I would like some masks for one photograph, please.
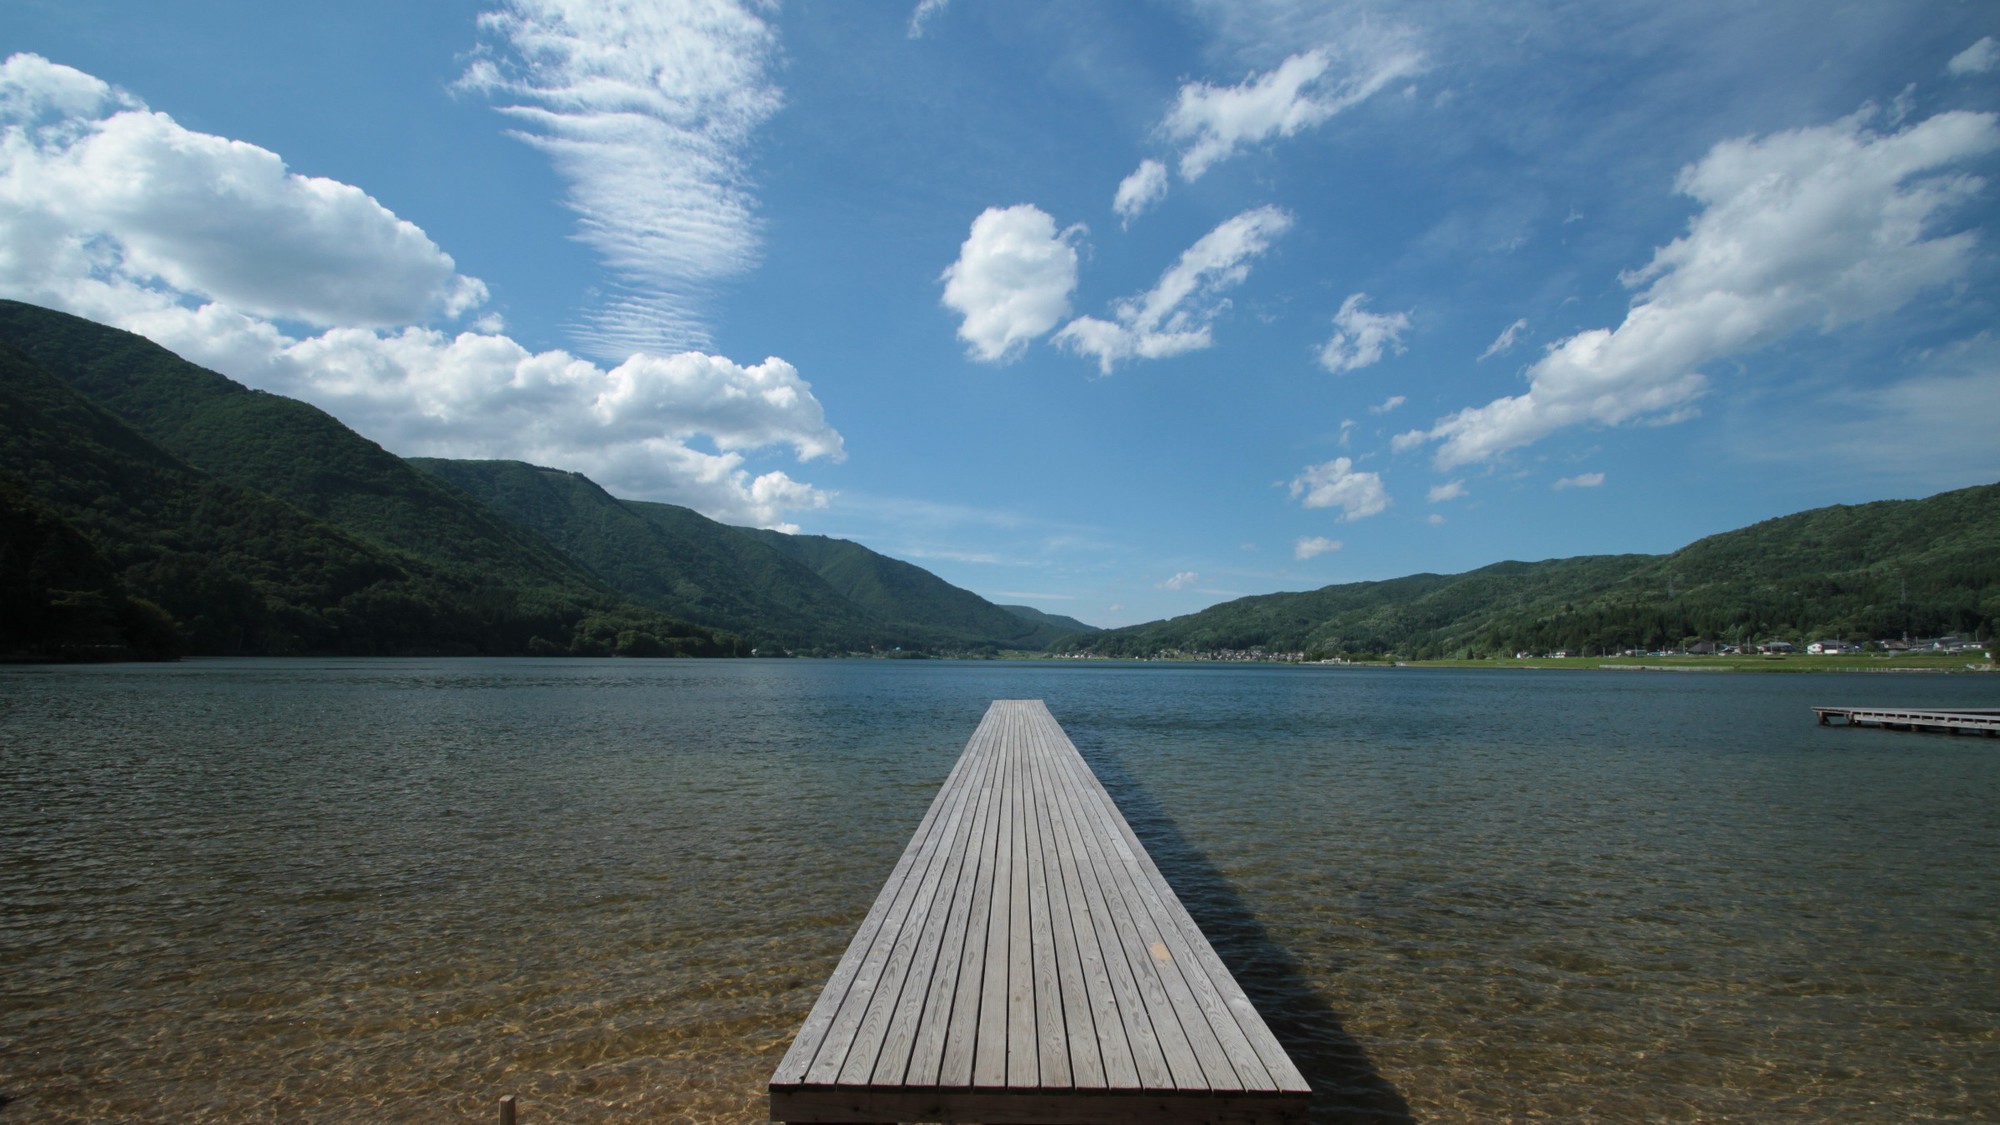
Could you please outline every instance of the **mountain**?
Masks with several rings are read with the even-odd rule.
[[[27,583],[9,619],[37,623],[0,633],[0,653],[33,656],[336,653],[526,653],[728,654],[740,650],[741,640],[630,604],[548,547],[437,482],[381,460],[390,456],[310,407],[246,390],[129,334],[33,306],[0,304],[0,463],[9,533],[0,570]],[[228,449],[242,451],[242,463],[213,474],[163,446],[168,442],[213,463]],[[434,503],[440,525],[476,542],[416,530],[414,518]],[[249,464],[262,465],[286,500],[251,486]],[[63,373],[120,404],[116,413],[79,390]],[[280,455],[287,439],[300,451],[295,465]],[[54,568],[66,558],[78,566],[74,579]],[[312,504],[347,526],[301,510]],[[130,626],[106,633],[113,618]]]
[[[852,542],[823,536],[791,535],[766,529],[747,533],[808,566],[846,599],[882,620],[903,623],[934,636],[976,638],[981,644],[1016,649],[1041,649],[1058,638],[1063,630],[1016,615],[909,563],[884,556]]]
[[[277,498],[352,535],[406,552],[467,576],[587,591],[597,585],[590,575],[550,546],[358,434],[322,410],[297,400],[252,389],[184,360],[143,337],[20,302],[0,301],[0,338],[179,459],[221,481]]]
[[[930,574],[847,541],[734,528],[677,505],[617,499],[579,474],[513,462],[417,458],[410,461],[544,539],[628,597],[666,612],[741,634],[758,646],[811,651],[846,651],[869,648],[1040,649],[1062,632],[1007,612]]]
[[[1313,654],[1393,654],[1412,658],[1509,655],[1516,651],[1658,649],[1695,641],[1867,639],[1958,634],[1990,636],[2000,615],[2000,484],[1963,489],[1923,499],[1815,509],[1703,539],[1669,555],[1591,556],[1531,563],[1504,562],[1459,575],[1425,575],[1236,599],[1187,616],[1065,640],[1065,650],[1129,656],[1255,648]]]
[[[1001,604],[1000,608],[1030,621],[1051,626],[1065,634],[1078,633],[1092,633],[1101,631],[1098,627],[1089,625],[1075,618],[1064,615],[1050,614],[1030,606]]]

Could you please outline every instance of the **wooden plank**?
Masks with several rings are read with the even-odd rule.
[[[810,1123],[899,1122],[961,1122],[988,1125],[1196,1125],[1306,1125],[1308,1104],[1296,1094],[1238,1093],[1190,1095],[1186,1093],[1143,1091],[979,1091],[898,1089],[805,1091],[786,1096],[786,1120],[799,1125]]]
[[[973,1046],[971,1086],[1005,1087],[1008,1077],[1008,940],[1011,928],[1012,873],[1015,835],[1013,818],[1018,795],[1012,780],[1018,756],[1007,754],[999,781],[1001,809],[993,879],[989,895],[985,949],[979,992],[977,1029]],[[1001,711],[1001,728],[1004,732],[1013,726],[1011,712]]]
[[[968,776],[967,786],[971,809],[954,848],[953,869],[947,876],[952,888],[950,901],[927,922],[925,942],[931,956],[929,965],[918,970],[926,983],[921,991],[906,989],[906,1002],[899,1009],[892,1037],[870,1082],[877,1085],[936,1085],[971,911],[983,843],[992,825],[992,780],[1001,759],[996,751],[983,754],[978,770]],[[910,1042],[906,1053],[895,1036],[906,1031]],[[912,1014],[908,1000],[914,996],[921,1009]]]
[[[1037,802],[1044,819],[1040,837],[1050,939],[1054,964],[1053,1008],[1061,1015],[1064,1035],[1059,1040],[1044,1031],[1043,1044],[1045,1052],[1059,1044],[1073,1084],[1080,1088],[1103,1088],[1108,1085],[1093,1000],[1086,975],[1087,965],[1101,962],[1101,954],[1091,949],[1089,963],[1077,937],[1079,915],[1088,925],[1088,908],[1080,899],[1072,906],[1070,889],[1076,878],[1073,861],[1067,862],[1066,850],[1062,845],[1068,829],[1054,789],[1056,783],[1044,738],[1031,740],[1030,770]]]
[[[1143,1121],[1303,1121],[1310,1092],[1069,739],[1041,701],[997,701],[988,709],[771,1081],[772,1118],[800,1122],[929,1120],[1112,1125]]]
[[[1052,830],[1040,782],[1039,755],[1035,753],[1035,731],[1032,722],[1024,737],[1021,782],[1026,813],[1029,917],[1035,1040],[1038,1063],[1038,1085],[1048,1088],[1076,1085],[1071,1058],[1070,1031],[1064,1010],[1062,981],[1064,969],[1056,934],[1054,898],[1061,882],[1058,874],[1053,887],[1046,848]]]
[[[942,831],[933,836],[931,859],[912,908],[895,940],[879,986],[862,1021],[841,1072],[842,1083],[901,1082],[942,935],[944,915],[953,897],[957,870],[962,861],[965,808],[976,788],[970,784],[954,787],[955,802]]]
[[[1018,752],[1029,717],[1022,708],[1011,708],[1008,744],[1016,750],[1010,756],[1009,780],[1013,827],[1007,969],[1007,1054],[1005,1070],[1008,1086],[1025,1088],[1040,1085],[1040,1055],[1037,1047],[1035,993],[1029,876],[1028,795],[1023,779],[1027,771],[1026,756]]]
[[[982,792],[986,807],[982,820],[978,869],[965,922],[964,952],[953,984],[949,1014],[939,1060],[938,1085],[961,1088],[972,1084],[988,926],[999,857],[1004,757],[997,748],[1002,713],[990,707],[980,729],[989,731],[995,745],[995,767],[983,777]]]
[[[815,1004],[773,1078],[773,1082],[802,1083],[826,1041],[881,927],[895,909],[895,898],[921,853],[922,845],[946,801],[946,793],[969,767],[969,753],[957,761],[871,908]]]
[[[1237,1020],[1186,937],[1193,930],[1203,951],[1214,954],[1162,877],[1156,885],[1148,876],[1157,870],[1099,782],[1077,755],[1072,767],[1074,783],[1099,806],[1116,859],[1121,884],[1139,926],[1138,939],[1143,942],[1211,1088],[1276,1088],[1275,1081],[1238,1025]]]

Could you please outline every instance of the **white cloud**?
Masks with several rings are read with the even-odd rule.
[[[958,333],[976,359],[1003,363],[1015,358],[1028,343],[1051,330],[1070,310],[1070,297],[1077,283],[1078,254],[1074,242],[1085,230],[1080,224],[1058,232],[1053,218],[1029,203],[1004,208],[990,207],[974,220],[957,260],[943,272],[943,303],[963,316]]]
[[[1340,457],[1324,463],[1307,467],[1290,484],[1290,495],[1308,508],[1341,508],[1346,521],[1353,521],[1380,513],[1389,506],[1390,501],[1378,473],[1356,471],[1350,458]]]
[[[1265,206],[1241,213],[1221,223],[1186,250],[1147,293],[1115,303],[1113,322],[1086,316],[1068,323],[1054,339],[1074,352],[1097,358],[1101,371],[1108,374],[1119,361],[1132,358],[1158,358],[1211,347],[1210,323],[1228,304],[1219,294],[1243,282],[1250,273],[1250,260],[1266,252],[1272,241],[1291,227],[1292,217],[1279,207]]]
[[[910,16],[907,29],[907,38],[916,39],[921,38],[930,22],[942,13],[950,0],[920,0]]]
[[[1446,518],[1442,514],[1436,513],[1431,513],[1425,517],[1425,522],[1433,526],[1441,526],[1448,522]]]
[[[1647,267],[1622,275],[1627,287],[1645,286],[1618,328],[1589,330],[1559,342],[1528,370],[1529,390],[1442,418],[1422,439],[1442,442],[1434,460],[1441,469],[1489,459],[1575,424],[1678,420],[1709,386],[1698,365],[1766,345],[1807,327],[1825,331],[1895,311],[1925,289],[1963,276],[1975,241],[1973,231],[1933,234],[1942,215],[1983,188],[1983,180],[1946,169],[1959,161],[2000,148],[2000,131],[1992,114],[1953,111],[1886,135],[1868,128],[1875,111],[1866,109],[1830,125],[1724,141],[1680,174],[1677,187],[1702,205],[1685,235],[1658,249]]]
[[[1593,488],[1601,486],[1605,480],[1605,474],[1601,472],[1595,472],[1576,475],[1559,479],[1553,483],[1552,488],[1559,491],[1570,488]]]
[[[1947,72],[1954,76],[1961,76],[1989,73],[2000,68],[2000,42],[1990,35],[1982,38],[1952,58],[1947,65]]]
[[[745,155],[754,132],[780,105],[780,93],[766,75],[776,48],[776,34],[758,15],[737,3],[609,4],[585,0],[504,0],[500,8],[480,15],[481,44],[459,85],[488,94],[518,127],[512,134],[546,153],[567,187],[564,203],[579,217],[578,236],[622,281],[621,289],[585,316],[578,341],[598,357],[614,361],[640,350],[672,353],[708,345],[707,307],[719,284],[753,269],[761,254],[759,223]]]
[[[1379,404],[1369,408],[1370,413],[1378,415],[1385,414],[1402,406],[1407,400],[1405,396],[1399,395],[1392,395]]]
[[[1520,335],[1528,326],[1527,318],[1520,318],[1508,325],[1476,359],[1481,362],[1490,357],[1510,351],[1515,345]]]
[[[456,272],[453,261],[417,228],[351,185],[290,172],[277,155],[260,147],[186,129],[90,76],[31,55],[15,55],[0,66],[0,285],[23,300],[66,305],[75,286],[88,279],[164,287],[223,302],[252,314],[310,323],[385,326],[466,312],[486,300],[484,284]]]
[[[1129,226],[1129,222],[1165,197],[1170,185],[1165,165],[1159,160],[1146,159],[1118,185],[1113,202],[1114,212],[1120,216],[1122,224]]]
[[[1423,446],[1431,440],[1431,435],[1429,431],[1419,429],[1398,433],[1391,438],[1391,451],[1399,453]]]
[[[729,522],[782,525],[784,512],[825,505],[830,494],[776,471],[752,475],[745,454],[789,445],[800,460],[842,457],[842,441],[798,371],[779,358],[749,367],[709,355],[637,356],[609,370],[560,351],[533,353],[497,332],[497,318],[482,317],[483,329],[453,334],[423,324],[462,311],[485,293],[418,229],[349,185],[290,174],[276,155],[250,145],[189,131],[86,74],[19,55],[0,67],[0,293],[128,329],[247,384],[310,401],[401,454],[517,458],[584,472],[623,495],[682,503]],[[275,321],[325,329],[301,335]]]
[[[1190,182],[1246,145],[1259,144],[1275,136],[1289,136],[1322,123],[1400,79],[1422,71],[1424,56],[1404,43],[1399,35],[1387,34],[1365,42],[1358,37],[1341,46],[1323,46],[1289,57],[1267,74],[1251,76],[1238,85],[1217,87],[1201,82],[1188,83],[1180,89],[1177,102],[1160,126],[1161,133],[1185,146],[1180,157],[1180,175]]]
[[[1361,308],[1367,299],[1366,293],[1353,293],[1344,301],[1334,318],[1336,332],[1321,349],[1318,361],[1331,373],[1360,369],[1380,362],[1385,350],[1394,350],[1398,355],[1406,351],[1401,337],[1411,327],[1410,313],[1371,314]]]
[[[1302,561],[1317,557],[1321,555],[1339,551],[1343,546],[1342,542],[1324,537],[1302,537],[1294,543],[1294,556],[1296,560]]]
[[[1197,572],[1185,571],[1175,574],[1157,585],[1156,588],[1177,591],[1181,590],[1193,584],[1199,580]]]
[[[1466,491],[1463,480],[1459,479],[1435,486],[1429,489],[1427,495],[1428,501],[1434,504],[1456,499],[1465,495]]]

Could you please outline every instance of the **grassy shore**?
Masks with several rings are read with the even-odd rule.
[[[1675,656],[1436,660],[1402,662],[1405,666],[1471,668],[1628,669],[1635,670],[1762,672],[1946,673],[1996,670],[1978,653],[1954,654],[1924,653],[1891,656],[1886,654],[1814,655]]]

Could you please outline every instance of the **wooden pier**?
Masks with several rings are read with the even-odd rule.
[[[1821,726],[1875,727],[1885,729],[1936,733],[2000,735],[2000,709],[1925,710],[1835,707],[1814,707],[1814,711]]]
[[[937,796],[769,1083],[771,1119],[788,1122],[958,1122],[1123,1125],[1141,1122],[1304,1122],[1311,1090],[1204,937],[1042,700],[994,701]]]

